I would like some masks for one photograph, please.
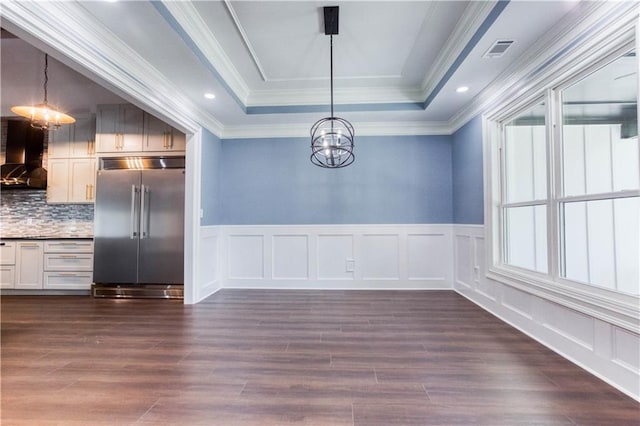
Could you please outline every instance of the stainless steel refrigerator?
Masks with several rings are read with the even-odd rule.
[[[97,175],[94,220],[94,284],[101,285],[130,284],[134,286],[149,284],[184,284],[184,190],[185,184],[184,157],[125,157],[121,158],[101,158]]]

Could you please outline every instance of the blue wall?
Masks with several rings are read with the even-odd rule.
[[[275,138],[226,140],[222,141],[221,185],[219,194],[223,202],[221,224],[320,224],[451,223],[453,218],[452,199],[451,136],[398,136],[392,137],[356,137],[356,162],[345,169],[328,170],[312,165],[309,160],[310,149],[308,138]],[[220,158],[219,154],[207,148],[204,157]],[[203,198],[212,197],[210,193],[203,177]],[[208,170],[207,159],[203,157],[203,172]],[[206,224],[211,224],[208,214]]]
[[[220,188],[221,188],[221,164],[222,160],[221,155],[222,143],[219,138],[207,130],[203,128],[202,132],[201,185],[201,204],[204,214],[200,221],[201,225],[215,225],[221,223],[222,211]]]
[[[484,224],[483,170],[482,131],[481,117],[477,116],[453,134],[452,141],[452,164],[453,184],[452,188],[453,198],[453,223],[466,224]]]

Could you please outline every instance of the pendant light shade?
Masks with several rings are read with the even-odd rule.
[[[318,121],[311,127],[312,147],[312,151],[311,160],[313,164],[326,168],[338,168],[345,167],[353,163],[355,159],[353,151],[354,145],[353,141],[354,137],[354,130],[352,125],[348,121],[341,118],[331,116]]]
[[[62,112],[47,102],[48,68],[48,55],[45,53],[44,86],[44,99],[43,103],[29,106],[15,106],[11,108],[11,111],[20,116],[25,117],[30,119],[32,127],[44,130],[53,130],[57,129],[63,124],[73,124],[76,120],[72,117]]]
[[[331,116],[318,120],[311,128],[311,162],[316,165],[325,168],[340,168],[345,167],[353,163],[355,159],[354,151],[354,128],[348,121],[342,118],[334,116],[333,93],[333,34],[338,34],[338,17],[339,9],[337,5],[330,7],[324,7],[325,35],[330,35],[330,61],[331,83]]]

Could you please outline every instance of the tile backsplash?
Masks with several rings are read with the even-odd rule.
[[[94,208],[93,204],[46,204],[46,191],[41,190],[15,189],[13,190],[3,190],[0,194],[0,236],[7,238],[13,237],[44,236],[64,237],[69,236],[84,236],[91,237],[93,233],[93,224]]]

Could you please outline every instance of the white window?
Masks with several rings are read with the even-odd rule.
[[[487,181],[485,187],[490,198],[486,208],[488,253],[488,275],[492,278],[637,331],[640,300],[640,154],[638,139],[638,64],[634,31],[627,31],[614,45],[603,43],[604,48],[579,64],[564,64],[557,77],[550,73],[547,85],[538,83],[514,102],[506,102],[484,117]]]
[[[502,166],[503,172],[502,211],[504,258],[506,264],[534,271],[548,272],[547,251],[547,168],[546,149],[547,141],[545,132],[546,108],[543,101],[536,101],[534,105],[530,106],[502,125],[503,151]]]
[[[635,50],[630,50],[598,69],[570,82],[568,86],[557,90],[560,107],[558,120],[560,131],[558,136],[561,154],[561,172],[557,184],[561,241],[560,276],[569,279],[635,295],[640,294],[640,199],[638,191],[640,187],[637,108],[638,84],[638,63]]]

